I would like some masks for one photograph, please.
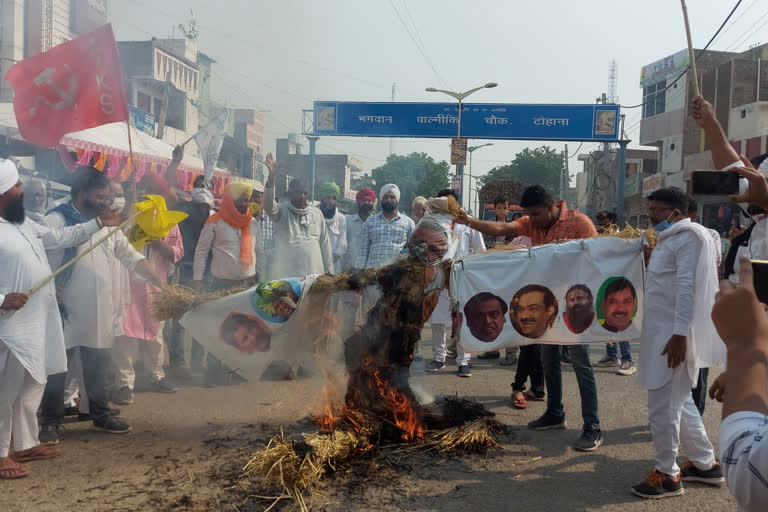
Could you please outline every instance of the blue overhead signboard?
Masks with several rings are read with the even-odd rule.
[[[524,140],[595,141],[618,141],[619,106],[596,104],[567,105],[549,104],[464,104],[461,119],[461,136],[466,138]],[[456,137],[458,125],[458,105],[454,103],[407,103],[329,102],[321,101],[314,104],[314,135],[346,136],[437,138]]]

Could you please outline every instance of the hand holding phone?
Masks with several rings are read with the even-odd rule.
[[[692,189],[694,194],[699,195],[731,195],[739,193],[739,178],[738,174],[727,171],[705,171],[707,170],[692,171]]]

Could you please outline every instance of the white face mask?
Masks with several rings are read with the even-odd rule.
[[[112,201],[112,208],[115,209],[122,210],[125,208],[126,202],[125,198],[123,197],[114,197]]]

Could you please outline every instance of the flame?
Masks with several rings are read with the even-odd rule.
[[[319,415],[312,418],[320,427],[321,431],[329,432],[333,430],[342,419],[340,415],[334,414],[338,400],[338,385],[334,376],[325,369],[321,369],[324,376],[324,385],[321,391],[321,399],[320,406],[316,408],[322,411]]]
[[[372,383],[378,391],[386,405],[385,409],[391,411],[394,422],[402,431],[402,439],[406,441],[411,441],[423,438],[424,432],[424,426],[419,416],[413,406],[410,399],[402,393],[398,391],[386,380],[382,379],[380,370],[373,367],[369,359],[367,359],[363,366],[369,373]]]

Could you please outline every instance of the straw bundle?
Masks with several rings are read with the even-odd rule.
[[[180,317],[188,311],[201,304],[237,293],[245,291],[247,287],[236,288],[211,292],[199,292],[193,289],[180,285],[170,285],[155,293],[154,292],[150,310],[153,316],[157,319],[162,321]]]
[[[491,451],[503,451],[497,440],[497,435],[503,431],[501,424],[494,420],[485,418],[473,421],[464,425],[436,432],[428,436],[427,441],[421,446],[431,450],[435,450],[442,454],[462,453],[474,453],[485,454]]]

